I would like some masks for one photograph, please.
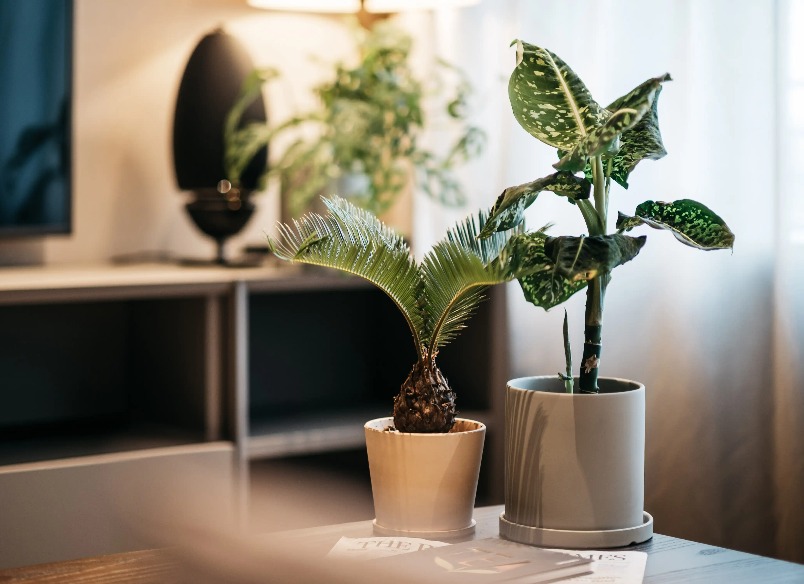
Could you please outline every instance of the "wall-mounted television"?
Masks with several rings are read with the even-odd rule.
[[[11,237],[71,232],[72,107],[73,15],[73,0],[0,0],[0,237]]]

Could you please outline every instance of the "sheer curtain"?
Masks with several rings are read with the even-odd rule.
[[[777,548],[781,556],[804,563],[804,510],[801,502],[804,495],[804,252],[804,161],[804,48],[804,0],[784,0],[779,3],[778,71],[779,81],[778,106],[778,202],[775,277],[776,289],[774,309],[775,338],[774,351],[775,473],[777,524]]]
[[[489,140],[483,159],[467,173],[473,207],[488,207],[503,188],[548,174],[554,153],[519,128],[509,110],[506,83],[515,59],[509,41],[518,38],[552,49],[573,67],[600,102],[607,103],[651,76],[672,73],[659,102],[659,119],[668,156],[659,162],[645,161],[633,172],[630,189],[613,191],[611,208],[629,213],[643,200],[699,199],[717,211],[737,234],[734,252],[703,252],[682,246],[666,233],[647,230],[648,242],[638,258],[615,271],[605,306],[602,375],[642,380],[648,391],[648,428],[646,462],[646,509],[655,516],[657,532],[804,562],[804,480],[804,377],[801,364],[804,353],[804,200],[801,192],[804,146],[804,65],[794,49],[804,28],[802,0],[763,2],[724,0],[561,0],[486,0],[471,9],[437,12],[426,31],[434,50],[469,71]],[[561,308],[546,313],[523,302],[517,284],[510,286],[511,376],[550,374],[562,369]],[[564,201],[544,196],[528,211],[531,228],[555,221],[554,232],[569,234],[585,231],[578,212]],[[453,217],[422,200],[416,200],[416,240],[427,245]],[[580,354],[584,297],[579,295],[567,304],[575,355]]]

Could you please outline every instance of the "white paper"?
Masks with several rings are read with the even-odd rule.
[[[647,561],[647,553],[639,551],[613,550],[600,551],[584,550],[573,550],[559,549],[555,550],[578,556],[595,560],[592,574],[573,577],[568,581],[574,583],[605,584],[642,584]]]
[[[419,538],[403,537],[379,537],[357,538],[341,537],[329,552],[326,557],[365,560],[413,552],[435,547],[450,545],[443,542]]]
[[[572,550],[547,548],[553,551],[557,551],[595,560],[592,574],[573,577],[568,582],[582,584],[642,584],[647,561],[647,553],[639,551],[615,550]],[[377,537],[357,538],[341,537],[328,553],[326,557],[342,559],[366,560],[414,552],[434,547],[442,547],[450,544],[443,542],[419,538],[403,537]]]

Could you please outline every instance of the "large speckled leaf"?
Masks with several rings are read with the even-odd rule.
[[[622,133],[620,140],[620,149],[611,161],[610,177],[624,188],[628,189],[628,177],[639,162],[646,159],[658,160],[667,154],[663,144],[658,121],[658,99],[663,87],[659,86],[656,91],[651,108],[639,121],[636,125]],[[619,100],[607,107],[611,111],[616,108]]]
[[[585,85],[563,60],[549,50],[517,40],[517,62],[509,81],[509,97],[514,115],[521,126],[533,136],[550,146],[570,151],[593,130],[603,124],[609,116],[608,112],[595,102]]]
[[[554,271],[545,271],[518,278],[525,300],[546,310],[562,304],[577,292],[586,288],[587,282],[583,280],[573,281]]]
[[[618,217],[616,227],[619,232],[626,232],[646,223],[640,218],[635,216],[630,216],[625,214],[621,212],[618,212]]]
[[[589,280],[599,275],[610,272],[613,268],[633,259],[645,244],[646,236],[633,237],[620,234],[579,237],[570,236],[546,237],[544,244],[544,253],[554,264],[558,272],[573,281],[582,280]]]
[[[612,113],[621,109],[646,110],[651,105],[656,95],[661,89],[661,84],[672,80],[671,76],[667,73],[647,80],[613,102],[606,109]]]
[[[569,299],[572,295],[586,287],[586,282],[582,280],[573,281],[557,271],[554,264],[545,253],[545,242],[547,236],[542,229],[540,231],[517,235],[510,239],[506,252],[510,255],[508,262],[512,276],[519,280],[525,299],[529,302],[546,310],[558,305]]]
[[[524,220],[524,212],[535,200],[540,192],[547,190],[568,198],[573,204],[576,200],[589,198],[591,190],[591,183],[583,177],[577,177],[570,173],[558,172],[551,175],[517,186],[506,188],[498,198],[490,211],[488,219],[479,236],[482,240],[494,233],[507,230],[517,226]]]
[[[634,127],[651,109],[662,82],[670,80],[670,76],[666,74],[662,76],[650,79],[617,100],[608,109],[612,113],[603,124],[590,130],[581,140],[554,165],[556,169],[577,172],[584,169],[589,158],[607,153],[614,154],[620,149],[619,139],[621,134]]]
[[[647,201],[638,206],[633,217],[620,214],[617,223],[617,228],[619,232],[627,231],[640,224],[645,224],[657,229],[668,230],[682,243],[701,250],[732,249],[735,237],[733,233],[722,219],[713,211],[699,202],[688,199],[682,199],[670,203]]]

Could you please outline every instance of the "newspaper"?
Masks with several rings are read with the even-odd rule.
[[[595,562],[592,574],[577,576],[571,579],[572,583],[605,584],[642,584],[647,561],[647,553],[639,551],[619,550],[577,550],[557,549],[554,551],[560,551],[581,557],[593,559]]]
[[[557,549],[554,550],[594,560],[593,574],[574,576],[568,581],[587,584],[642,584],[647,561],[647,552],[624,550],[579,550]],[[379,537],[357,538],[341,537],[326,556],[332,558],[365,560],[409,553],[431,548],[449,545],[448,543],[420,538],[402,537]]]
[[[449,545],[448,543],[419,538],[403,537],[377,537],[357,538],[341,537],[326,556],[330,558],[347,558],[365,560],[396,555]]]

